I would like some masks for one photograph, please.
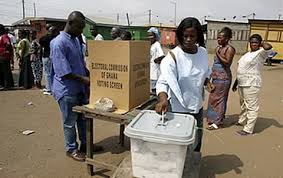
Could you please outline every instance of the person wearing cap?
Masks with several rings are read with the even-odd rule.
[[[159,42],[160,38],[160,34],[157,28],[153,27],[152,27],[147,31],[148,33],[148,39],[149,39],[151,44],[150,53],[150,81],[151,83],[150,88],[152,93],[155,94],[156,94],[156,84],[160,74],[160,66],[161,60],[165,57],[164,54],[164,53]]]

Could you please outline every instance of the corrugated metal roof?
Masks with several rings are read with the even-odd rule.
[[[211,19],[207,20],[205,20],[208,24],[209,22],[224,23],[228,23],[243,24],[248,24],[248,20],[238,21],[234,20],[236,21],[231,20],[233,21],[229,20],[222,20]]]
[[[283,20],[279,20],[265,19],[249,19],[249,23],[283,23]]]
[[[12,22],[12,26],[19,25],[23,24],[30,25],[30,21],[54,21],[65,22],[68,20],[64,19],[57,18],[41,17],[26,17],[26,18],[19,20],[13,23]]]
[[[176,29],[177,27],[173,25],[161,24],[162,25],[158,24],[154,24],[150,25],[143,25],[146,27],[151,27],[164,28],[169,28]]]
[[[98,24],[108,24],[115,25],[117,24],[116,21],[110,18],[95,16],[91,16],[87,15],[86,17],[94,22]]]

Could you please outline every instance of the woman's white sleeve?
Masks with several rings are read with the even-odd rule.
[[[169,91],[170,87],[169,88],[168,80],[174,80],[176,84],[177,82],[177,74],[176,65],[174,61],[170,55],[167,55],[162,61],[160,66],[161,74],[157,82],[156,89],[156,91],[157,95],[162,92],[163,92],[167,93],[168,97],[171,97],[168,95],[170,95]]]

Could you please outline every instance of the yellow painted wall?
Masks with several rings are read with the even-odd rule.
[[[273,45],[273,50],[277,52],[278,54],[273,58],[276,59],[281,59],[282,61],[283,57],[283,43],[281,42],[282,43],[276,42],[271,42],[272,47]]]
[[[268,42],[269,43],[273,46],[273,50],[277,52],[278,53],[275,57],[274,59],[279,59],[283,60],[283,24],[262,24],[258,23],[256,24],[251,24],[251,35],[254,34],[260,34],[263,38],[263,40]],[[249,46],[248,44],[248,48],[249,50]]]

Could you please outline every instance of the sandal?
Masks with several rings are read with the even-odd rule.
[[[207,128],[207,130],[216,130],[220,128],[215,124],[213,123],[214,124],[210,124]]]

